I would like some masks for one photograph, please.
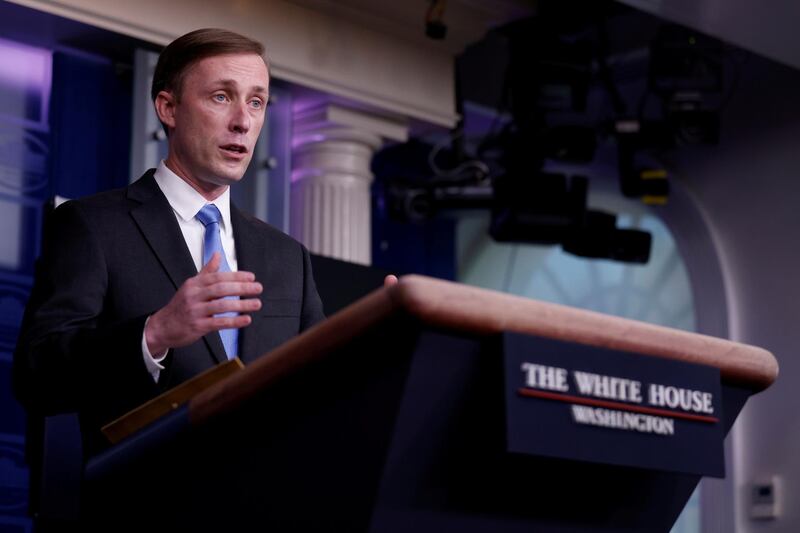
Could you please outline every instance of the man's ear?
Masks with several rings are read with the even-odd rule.
[[[166,91],[160,91],[157,95],[154,103],[156,112],[159,119],[166,126],[171,129],[175,127],[176,98],[174,93]]]

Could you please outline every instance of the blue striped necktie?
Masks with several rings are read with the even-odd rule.
[[[213,204],[206,204],[195,216],[205,227],[204,243],[203,250],[203,265],[207,264],[210,260],[214,252],[220,252],[221,261],[218,272],[231,272],[222,244],[220,234],[220,228],[221,214],[217,207]],[[232,359],[237,356],[238,346],[238,329],[224,329],[219,331],[220,336],[226,352],[228,359]],[[223,316],[237,316],[236,311],[214,315],[218,317]],[[238,296],[228,296],[229,299],[238,299]]]

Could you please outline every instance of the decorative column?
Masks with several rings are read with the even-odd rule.
[[[290,233],[309,248],[311,252],[329,257],[366,265],[371,264],[371,197],[370,188],[373,178],[370,167],[373,154],[386,140],[403,141],[407,139],[408,127],[403,121],[384,117],[330,103],[326,103],[294,112],[293,135]]]

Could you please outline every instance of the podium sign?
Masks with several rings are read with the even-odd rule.
[[[722,402],[719,369],[712,367],[506,332],[504,339],[505,386],[507,447],[510,452],[685,473],[724,477]]]

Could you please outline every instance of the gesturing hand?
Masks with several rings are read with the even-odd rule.
[[[214,253],[209,261],[196,275],[185,282],[167,304],[151,316],[145,328],[145,338],[151,354],[160,354],[171,348],[183,347],[194,342],[207,333],[224,329],[245,327],[251,323],[251,316],[244,314],[225,317],[213,316],[222,313],[231,312],[244,313],[256,311],[262,306],[259,298],[243,298],[247,296],[256,296],[262,292],[262,285],[256,281],[252,272],[218,272],[221,259],[219,253]],[[239,296],[240,299],[228,299],[227,296]]]

